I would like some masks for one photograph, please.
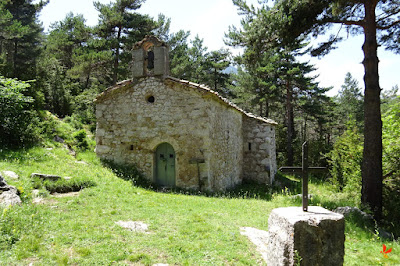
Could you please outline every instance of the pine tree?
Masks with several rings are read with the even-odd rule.
[[[364,144],[362,170],[362,203],[370,206],[376,219],[380,220],[382,212],[382,125],[380,107],[380,93],[377,50],[378,44],[397,51],[400,32],[400,0],[394,0],[357,0],[353,1],[337,0],[333,1],[321,0],[303,0],[299,1],[285,0],[277,0],[272,8],[266,8],[254,19],[253,38],[259,42],[263,48],[296,45],[302,42],[308,36],[317,36],[325,33],[335,24],[341,25],[340,29],[345,29],[349,35],[363,34],[365,40],[362,47],[364,54],[363,64],[365,73],[364,78],[365,89],[364,98]],[[337,33],[331,35],[328,40],[322,43],[316,48],[312,49],[312,55],[319,56],[324,55],[334,48],[336,43],[344,38]],[[235,0],[235,2],[244,2],[241,0]]]
[[[358,81],[354,79],[350,73],[347,73],[345,78],[344,83],[341,88],[336,99],[337,104],[337,108],[338,118],[340,120],[339,125],[345,125],[350,120],[355,120],[358,128],[363,129],[363,116],[364,118],[363,105],[364,105],[363,96],[361,92],[361,89],[358,84]]]
[[[230,66],[230,62],[229,58],[230,54],[228,50],[220,49],[222,50],[212,51],[206,55],[205,62],[206,73],[207,75],[206,82],[213,90],[218,92],[222,94],[222,95],[226,97],[230,95],[228,88],[229,81],[230,75],[225,70]]]
[[[103,50],[112,50],[112,55],[110,59],[110,66],[111,71],[110,76],[110,83],[115,84],[121,78],[123,79],[129,77],[130,73],[129,68],[129,64],[131,60],[131,49],[133,44],[141,40],[155,28],[155,23],[150,17],[134,12],[132,12],[140,8],[144,0],[117,0],[115,3],[105,4],[98,2],[94,2],[95,7],[100,13],[100,17],[99,24],[97,28],[97,35],[102,41],[101,45]]]
[[[12,1],[0,0],[0,73],[8,77],[14,77],[23,80],[27,80],[34,79],[36,75],[36,61],[40,54],[43,30],[37,18],[40,11],[49,1],[40,1],[34,5],[32,0],[16,0]]]

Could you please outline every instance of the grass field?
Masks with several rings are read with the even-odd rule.
[[[296,205],[301,206],[300,198],[296,199],[291,196],[293,189],[278,191],[265,187],[244,186],[233,191],[216,195],[209,195],[190,192],[168,191],[161,192],[154,189],[136,186],[137,182],[122,179],[98,160],[93,152],[78,153],[76,158],[70,155],[66,149],[56,147],[52,149],[34,148],[23,151],[2,151],[0,158],[0,171],[9,170],[16,172],[20,176],[19,180],[8,182],[20,190],[23,204],[5,209],[0,207],[0,265],[96,265],[152,265],[158,263],[174,265],[263,265],[263,260],[249,240],[240,234],[240,227],[247,226],[264,230],[268,230],[268,215],[273,208]],[[373,228],[366,226],[356,217],[346,219],[345,265],[400,265],[400,246],[398,242],[380,239]],[[29,178],[33,172],[39,173],[69,176],[82,182],[89,181],[92,186],[83,189],[76,195],[61,197],[49,193],[44,186],[38,188],[43,200],[37,204],[32,204],[32,187],[38,185]],[[335,193],[328,183],[311,180],[310,193],[315,195],[310,203],[331,209],[340,206],[356,206],[359,201],[356,194]],[[147,234],[129,231],[114,223],[121,220],[142,221],[150,226]],[[394,250],[386,258],[380,253],[383,243]]]

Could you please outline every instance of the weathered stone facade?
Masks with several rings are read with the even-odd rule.
[[[154,69],[148,70],[148,62],[144,59],[134,61],[134,79],[121,82],[102,93],[95,99],[97,123],[96,142],[96,153],[102,158],[125,164],[135,165],[147,178],[155,183],[163,183],[159,176],[163,169],[172,168],[173,181],[170,186],[207,190],[224,190],[242,182],[244,177],[262,183],[271,183],[276,171],[275,148],[275,122],[248,114],[204,86],[173,78],[168,76],[167,57],[162,60],[157,59],[158,53],[165,57],[164,49],[163,53],[155,52]],[[142,41],[133,54],[147,56],[143,47],[163,44],[151,38],[147,41]],[[169,152],[159,153],[159,146],[168,142]],[[159,75],[160,69],[164,69],[164,75]],[[158,51],[158,47],[154,47],[151,51]]]
[[[260,183],[265,183],[265,176],[271,175],[271,172],[275,172],[277,167],[275,153],[276,155],[275,132],[275,126],[264,122],[249,116],[243,116],[243,129],[244,145],[243,168],[243,178]]]

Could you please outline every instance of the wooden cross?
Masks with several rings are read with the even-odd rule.
[[[308,211],[308,172],[319,173],[324,172],[326,171],[326,167],[308,167],[308,146],[307,142],[304,142],[302,146],[302,167],[298,167],[284,166],[279,168],[279,171],[286,173],[296,174],[301,173],[302,177],[302,203],[303,211],[306,212]]]

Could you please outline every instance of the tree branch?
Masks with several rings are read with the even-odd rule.
[[[350,26],[357,26],[364,27],[365,23],[363,20],[355,20],[357,21],[349,20],[331,19],[322,19],[319,24],[333,23],[342,24]]]
[[[400,20],[397,20],[390,24],[385,26],[380,26],[378,24],[376,28],[380,30],[386,30],[400,23]]]
[[[378,22],[380,22],[384,20],[389,18],[390,17],[399,13],[400,12],[400,8],[397,8],[395,11],[391,12],[385,16],[383,17],[378,18],[377,21]]]

